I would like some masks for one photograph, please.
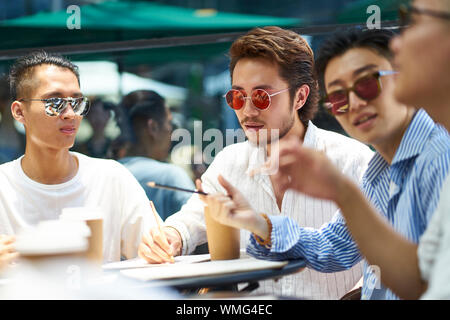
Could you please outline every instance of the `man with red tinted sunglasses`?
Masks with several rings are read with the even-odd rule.
[[[304,257],[310,267],[323,272],[330,272],[348,269],[364,257],[369,261],[365,265],[362,299],[417,298],[423,289],[412,274],[417,273],[417,243],[424,232],[437,206],[441,187],[450,167],[450,140],[446,130],[434,123],[424,110],[399,103],[393,98],[394,83],[389,42],[392,32],[380,30],[357,30],[336,35],[325,42],[321,49],[316,65],[320,83],[326,92],[325,105],[349,134],[359,140],[372,145],[377,152],[369,164],[362,183],[363,192],[337,169],[323,154],[302,146],[294,140],[280,142],[279,171],[273,179],[284,190],[290,188],[316,197],[334,201],[341,210],[330,223],[316,230],[299,227],[297,222],[285,217],[270,217],[270,223],[249,225],[251,213],[257,216],[249,204],[242,204],[229,215],[232,200],[220,198],[208,200],[212,204],[221,203],[222,209],[214,210],[222,223],[251,230],[261,239],[271,239],[271,247],[262,246],[254,239],[247,250],[260,258],[285,259]],[[241,198],[240,193],[222,178],[222,183],[235,203]],[[387,284],[392,291],[380,284],[380,276],[383,284]],[[385,232],[392,229],[389,223],[397,232]],[[246,212],[245,217],[235,213]],[[405,281],[408,275],[413,282]]]
[[[224,190],[216,178],[221,174],[238,186],[258,211],[279,216],[289,216],[305,227],[319,228],[322,224],[329,222],[337,208],[331,202],[316,199],[291,191],[283,192],[268,174],[251,175],[250,170],[263,164],[271,152],[271,143],[291,137],[310,147],[325,152],[350,179],[358,182],[372,154],[368,147],[350,138],[315,127],[311,121],[317,109],[318,91],[313,71],[313,52],[305,40],[294,32],[274,27],[267,27],[260,29],[255,29],[235,41],[230,50],[230,70],[232,81],[232,88],[225,96],[227,102],[234,111],[249,141],[228,146],[216,156],[213,162],[202,177],[203,189],[209,193],[216,193]],[[165,230],[169,245],[160,241],[155,228],[146,245],[141,245],[140,255],[152,263],[169,261],[167,252],[175,255],[192,253],[198,245],[206,242],[205,225],[203,215],[203,203],[195,194],[180,211],[167,219]],[[324,274],[308,269],[300,273],[282,278],[278,281],[265,281],[260,283],[261,288],[256,292],[275,295],[307,297],[317,299],[338,299],[352,288],[361,277],[361,265],[352,269],[338,274]],[[242,232],[241,237],[241,247],[245,248],[249,238],[248,232]],[[257,218],[265,221],[261,215]]]

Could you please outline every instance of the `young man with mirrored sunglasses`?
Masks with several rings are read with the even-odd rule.
[[[103,212],[103,260],[107,262],[136,257],[142,235],[156,224],[144,191],[128,170],[113,160],[91,158],[79,153],[68,151],[73,145],[82,118],[89,110],[89,101],[81,92],[77,67],[68,60],[61,56],[38,51],[17,60],[11,68],[10,75],[11,92],[14,100],[11,105],[12,116],[24,126],[26,135],[26,145],[25,154],[17,159],[0,166],[0,235],[14,235],[22,228],[35,225],[44,220],[58,219],[65,207],[99,207]]]

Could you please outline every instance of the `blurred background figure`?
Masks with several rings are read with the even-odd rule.
[[[161,189],[155,189],[147,186],[147,182],[153,181],[159,184],[174,186],[190,189],[195,189],[194,185],[191,179],[188,175],[182,168],[172,164],[166,163],[169,153],[171,143],[172,123],[171,125],[172,116],[169,109],[165,106],[165,101],[160,95],[153,91],[147,91],[130,94],[135,97],[139,94],[138,102],[127,111],[134,143],[127,147],[126,156],[118,161],[129,169],[139,182],[146,192],[148,198],[153,201],[158,212],[163,220],[180,209],[183,204],[189,199],[190,194],[186,193]]]
[[[127,156],[128,152],[132,145],[136,143],[134,134],[130,120],[130,112],[133,107],[141,102],[151,99],[155,91],[147,90],[136,90],[131,92],[124,96],[119,104],[116,109],[116,118],[118,125],[120,128],[121,134],[117,138],[112,141],[110,150],[113,159],[118,160]]]
[[[201,149],[194,145],[188,145],[175,148],[171,151],[171,162],[183,168],[188,174],[195,183],[195,179],[200,179],[203,174],[207,168],[207,164],[202,161],[199,163],[198,159],[203,159],[203,155]]]
[[[89,113],[85,116],[92,129],[92,136],[85,142],[75,147],[74,151],[82,153],[91,157],[100,158],[108,158],[112,156],[109,152],[111,144],[111,138],[108,137],[105,130],[108,123],[111,118],[113,112],[115,111],[116,107],[113,103],[101,100],[97,98],[92,101],[91,107]]]
[[[24,144],[25,140],[24,136],[19,133],[15,127],[15,121],[12,116],[10,108],[11,104],[9,90],[9,85],[6,76],[0,77],[0,164],[13,160],[17,158],[24,153]]]

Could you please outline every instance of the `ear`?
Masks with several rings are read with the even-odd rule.
[[[303,84],[300,88],[298,88],[295,95],[294,102],[295,109],[296,111],[303,107],[303,106],[306,102],[310,92],[310,88],[307,84]]]
[[[14,119],[23,124],[25,124],[25,117],[24,113],[25,105],[22,103],[16,100],[11,105],[11,112],[14,118]]]
[[[153,119],[148,119],[147,122],[147,131],[151,137],[156,137],[159,130],[159,127],[157,122]]]

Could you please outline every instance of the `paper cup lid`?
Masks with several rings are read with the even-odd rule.
[[[20,254],[25,256],[34,255],[46,255],[65,254],[86,251],[88,247],[88,242],[87,238],[90,234],[90,230],[84,221],[72,221],[50,220],[40,222],[37,226],[24,229],[19,232],[16,237],[15,248]]]

